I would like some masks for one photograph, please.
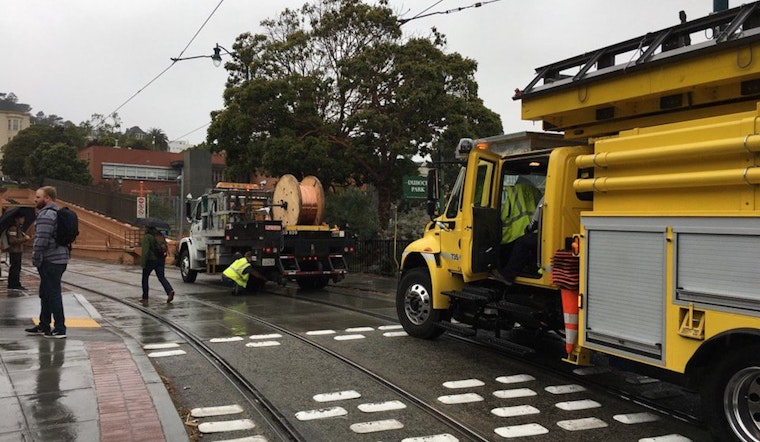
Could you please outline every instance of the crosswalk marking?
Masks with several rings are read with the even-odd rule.
[[[575,384],[569,384],[567,385],[548,386],[544,390],[555,395],[567,394],[586,391],[585,387]]]
[[[396,400],[384,402],[376,403],[366,403],[358,405],[357,408],[361,411],[366,413],[370,413],[403,409],[407,407],[403,402]]]
[[[355,432],[361,434],[381,431],[385,431],[399,429],[403,428],[404,426],[401,422],[395,419],[389,419],[385,420],[357,423],[350,425],[350,429]]]
[[[254,340],[268,340],[282,338],[282,334],[278,334],[274,333],[276,334],[267,334],[253,335],[249,336],[249,339]]]
[[[327,393],[323,393],[313,396],[313,399],[318,402],[327,402],[343,400],[353,399],[361,397],[360,393],[354,390],[346,390],[348,391],[343,391]]]
[[[522,388],[518,389],[500,390],[493,392],[493,395],[499,398],[506,399],[525,397],[532,396],[536,396],[537,394],[535,391],[527,388]]]
[[[282,344],[278,341],[255,341],[257,342],[252,342],[246,343],[246,347],[256,348],[263,347],[264,347],[278,346]]]
[[[582,410],[601,407],[601,404],[595,401],[586,399],[587,400],[582,400],[562,402],[555,404],[556,407],[566,411],[571,411]]]
[[[493,431],[504,438],[512,438],[525,437],[546,434],[550,431],[537,423],[528,423],[530,424],[517,425],[497,428]]]
[[[335,336],[333,339],[338,341],[353,340],[365,339],[365,336],[360,334],[352,334],[350,335],[343,335]]]
[[[465,393],[467,394],[450,395],[438,397],[438,400],[443,403],[448,405],[466,403],[476,402],[483,401],[483,397],[475,393]]]
[[[224,415],[235,414],[243,412],[243,408],[238,405],[224,405],[226,406],[204,407],[195,408],[191,410],[191,415],[194,417],[204,417]]]
[[[484,382],[477,379],[466,379],[464,380],[448,381],[443,383],[443,386],[450,389],[455,389],[466,388],[477,387],[485,385]]]
[[[341,407],[333,407],[329,408],[318,409],[312,410],[300,411],[295,414],[296,418],[301,421],[306,421],[318,419],[323,419],[327,418],[340,416],[347,415],[347,411]]]
[[[150,358],[154,358],[165,357],[182,355],[186,354],[186,352],[182,350],[169,350],[171,351],[167,351],[151,352],[146,355]]]
[[[221,432],[247,430],[255,428],[255,424],[249,419],[241,419],[241,420],[206,422],[199,424],[197,429],[202,433],[217,433]]]
[[[534,414],[539,414],[540,410],[532,406],[528,405],[520,405],[516,406],[495,408],[491,410],[491,413],[497,416],[502,417],[512,417],[529,415]]]
[[[218,338],[214,338],[210,339],[210,342],[215,343],[220,343],[231,342],[242,341],[243,339],[242,337],[236,336],[234,337]]]
[[[313,331],[307,331],[306,334],[310,336],[314,336],[325,335],[334,334],[337,332],[334,330],[315,330]]]
[[[427,436],[415,437],[402,439],[402,442],[458,442],[458,439],[452,435],[447,433],[432,435]]]
[[[533,376],[525,374],[520,374],[516,375],[508,376],[503,376],[496,378],[497,382],[506,384],[526,382],[536,380]]]
[[[609,425],[600,419],[593,417],[586,418],[577,419],[569,420],[565,420],[557,422],[557,425],[566,430],[571,431],[582,431],[587,430],[607,427]]]
[[[652,413],[646,412],[640,412],[642,413],[622,414],[613,416],[614,419],[622,423],[627,424],[637,424],[642,423],[653,422],[659,420],[658,416]]]

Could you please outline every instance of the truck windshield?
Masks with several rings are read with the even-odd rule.
[[[447,208],[445,214],[446,218],[455,218],[457,215],[460,209],[462,191],[466,169],[466,167],[462,167],[456,181],[450,197],[448,203]]]

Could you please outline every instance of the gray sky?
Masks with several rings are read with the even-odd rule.
[[[221,108],[226,70],[214,67],[208,58],[179,62],[146,88],[147,83],[171,64],[170,57],[176,57],[217,6],[220,0],[25,0],[5,3],[0,19],[0,92],[13,92],[36,113],[55,114],[78,124],[95,113],[108,115],[140,90],[138,94],[118,111],[122,121],[122,130],[134,126],[163,129],[170,140],[183,139],[195,144],[204,140],[210,112]],[[691,20],[711,13],[713,0],[533,0],[529,1],[501,0],[475,8],[414,20],[401,27],[407,35],[426,36],[434,26],[448,37],[447,52],[457,52],[478,62],[477,79],[484,104],[501,115],[506,133],[524,130],[540,130],[540,126],[521,121],[519,103],[511,100],[514,89],[528,85],[537,67],[677,24],[679,11],[684,9]],[[224,0],[183,56],[208,55],[216,43],[230,50],[236,37],[243,32],[259,33],[261,20],[275,17],[286,7],[299,8],[306,0]],[[390,0],[390,5],[404,17],[411,17],[438,2],[429,12],[450,10],[475,4],[473,0]],[[729,0],[729,7],[740,6],[739,0]]]

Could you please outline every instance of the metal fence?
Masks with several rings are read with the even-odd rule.
[[[349,264],[349,271],[359,273],[371,273],[389,276],[396,276],[402,253],[404,249],[411,241],[409,240],[368,240],[366,241],[357,241],[355,255]]]

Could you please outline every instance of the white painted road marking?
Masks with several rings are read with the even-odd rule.
[[[654,414],[646,412],[640,412],[642,413],[622,414],[613,416],[614,419],[622,423],[627,424],[637,424],[642,423],[653,422],[659,420],[658,416]]]
[[[350,429],[356,433],[361,433],[361,434],[381,431],[385,431],[399,429],[403,428],[405,426],[402,423],[395,419],[390,419],[386,420],[368,422],[358,423],[350,425]]]
[[[354,390],[349,390],[347,391],[343,391],[327,393],[318,394],[312,397],[316,402],[327,402],[343,400],[353,399],[361,397],[360,393]]]
[[[402,409],[406,408],[406,406],[403,402],[396,400],[384,402],[374,403],[366,403],[358,405],[357,407],[360,411],[368,413],[387,411]]]
[[[149,344],[144,346],[143,349],[146,350],[155,350],[173,348],[178,348],[180,344],[174,343],[161,343],[157,344]]]
[[[152,352],[147,354],[148,357],[152,358],[165,357],[182,355],[186,354],[186,352],[182,350],[170,350],[172,351],[168,351]]]
[[[191,415],[194,417],[204,417],[224,415],[237,414],[243,412],[243,408],[238,405],[224,405],[226,406],[205,407],[195,408],[191,410]]]
[[[334,330],[317,330],[313,331],[307,331],[306,334],[312,336],[325,335],[334,334],[337,332]]]
[[[365,339],[365,336],[360,334],[353,334],[351,335],[343,335],[335,336],[333,339],[340,341],[351,340]]]
[[[549,393],[558,395],[561,394],[567,394],[586,391],[585,387],[575,384],[569,384],[567,385],[549,386],[545,388],[545,391],[549,392]]]
[[[383,333],[383,336],[388,337],[397,337],[408,336],[407,332],[403,331],[396,331],[394,332],[387,332]]]
[[[580,376],[586,376],[605,373],[610,372],[610,369],[605,367],[584,367],[573,370],[573,373]]]
[[[512,417],[530,415],[534,414],[538,414],[541,412],[536,408],[529,405],[519,405],[521,406],[516,406],[495,408],[491,410],[491,413],[497,416],[502,417]]]
[[[345,332],[350,333],[356,333],[373,331],[376,330],[372,327],[352,327],[354,328],[349,328],[345,329]]]
[[[427,436],[415,437],[402,439],[402,442],[458,442],[458,439],[452,435],[447,433],[432,435]]]
[[[282,338],[282,334],[261,334],[259,335],[251,335],[248,339],[255,340],[268,340]]]
[[[467,379],[463,380],[449,381],[443,383],[442,385],[447,388],[452,389],[457,389],[466,388],[477,387],[485,385],[484,382],[477,379]]]
[[[378,329],[381,330],[397,330],[403,328],[400,324],[395,324],[397,325],[387,325],[379,326]]]
[[[298,420],[303,421],[307,421],[311,420],[328,418],[346,415],[347,411],[341,407],[331,407],[333,408],[328,408],[312,410],[302,411],[296,413],[295,415]]]
[[[246,347],[256,348],[261,347],[266,347],[277,346],[281,345],[281,343],[277,341],[258,341],[256,342],[252,342],[246,343]]]
[[[452,395],[442,396],[437,399],[443,403],[448,405],[466,403],[477,402],[485,400],[481,396],[475,393],[465,393],[467,394]]]
[[[527,388],[522,388],[518,389],[500,390],[493,392],[493,395],[499,398],[505,399],[525,397],[532,396],[536,396],[537,394],[535,391]]]
[[[546,434],[550,431],[539,424],[533,423],[528,424],[496,428],[494,431],[499,435],[505,438],[512,438],[525,437]]]
[[[692,442],[692,440],[686,437],[676,434],[665,435],[661,436],[646,438],[639,439],[639,442]]]
[[[242,341],[243,339],[242,337],[236,336],[236,337],[216,338],[214,338],[210,339],[210,342],[215,343],[234,342],[238,341]]]
[[[585,418],[570,420],[566,420],[557,422],[557,425],[566,430],[571,431],[582,431],[587,430],[607,427],[609,425],[601,420],[597,418],[593,417]]]
[[[203,433],[214,433],[245,430],[253,429],[256,425],[249,419],[243,419],[239,420],[225,421],[209,422],[198,424],[198,430]]]
[[[533,376],[525,374],[518,374],[520,375],[503,376],[496,378],[496,382],[507,384],[525,382],[536,380]]]
[[[582,400],[562,402],[555,404],[556,407],[566,411],[571,411],[582,410],[601,407],[601,404],[595,401],[586,399],[587,400]]]

